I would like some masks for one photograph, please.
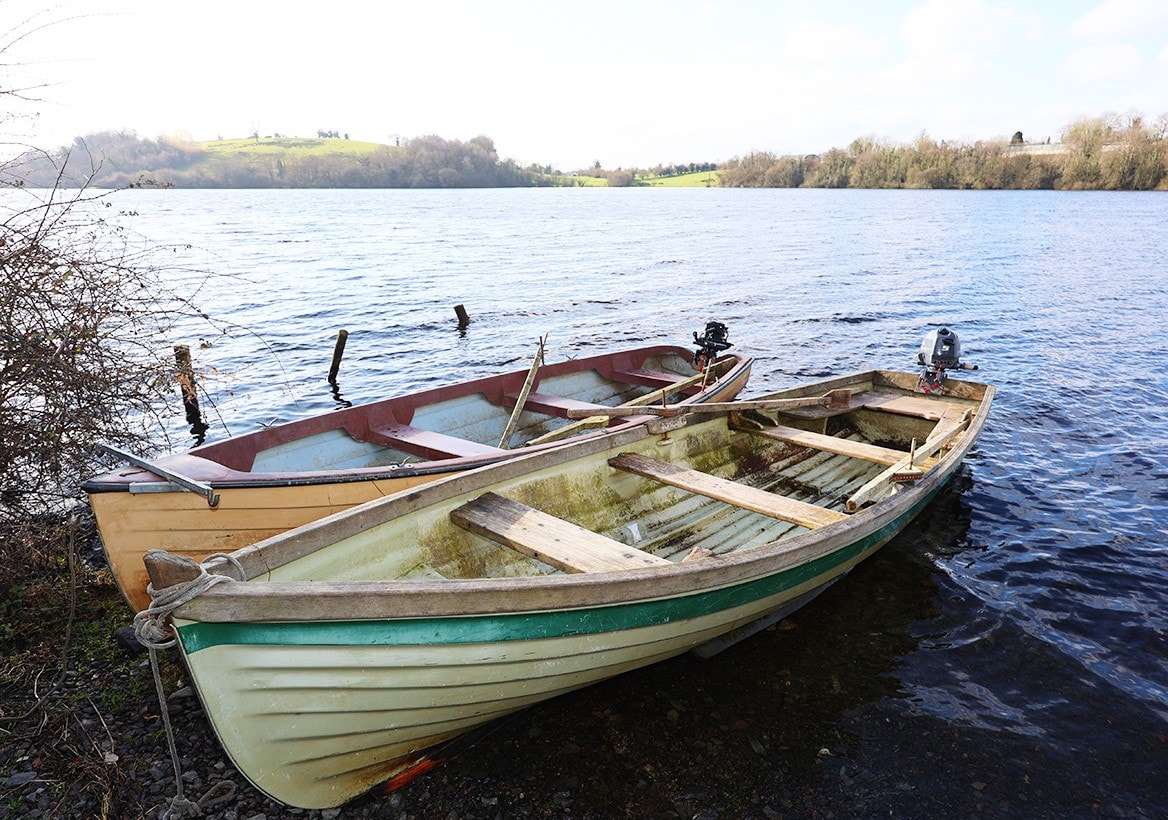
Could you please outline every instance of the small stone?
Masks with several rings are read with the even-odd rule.
[[[137,638],[134,627],[130,626],[124,626],[116,629],[114,635],[116,643],[122,648],[130,651],[131,653],[136,654],[146,651],[146,647],[141,644]],[[150,662],[146,661],[143,665],[148,666]]]
[[[25,785],[37,779],[37,772],[33,771],[17,772],[9,776],[5,783],[5,788],[17,788]]]

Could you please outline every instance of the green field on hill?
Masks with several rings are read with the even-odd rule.
[[[274,155],[299,157],[344,155],[361,156],[384,150],[390,146],[375,143],[335,138],[265,137],[208,141],[199,143],[200,147],[209,154],[260,155],[267,157]]]
[[[636,184],[641,186],[656,187],[719,187],[720,171],[714,171],[704,171],[680,175],[664,177],[638,177]]]

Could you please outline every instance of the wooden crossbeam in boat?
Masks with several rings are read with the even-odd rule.
[[[506,454],[505,450],[465,439],[404,424],[388,424],[369,430],[365,438],[374,443],[395,448],[419,457],[433,459],[442,459],[454,457],[474,457]]]
[[[454,523],[470,531],[517,550],[566,572],[605,572],[668,565],[672,562],[598,534],[569,522],[493,493],[489,492],[451,511],[450,518]]]
[[[665,387],[672,387],[687,378],[677,374],[649,370],[638,368],[637,369],[615,370],[613,375],[616,379],[638,385],[660,388]],[[715,379],[711,375],[711,380]]]
[[[812,529],[846,518],[844,514],[732,481],[635,453],[625,453],[608,460],[611,466],[768,516]]]
[[[549,415],[562,417],[567,415],[569,411],[593,411],[599,409],[607,409],[606,406],[551,394],[535,392],[529,392],[523,406],[525,410]],[[518,398],[518,394],[507,394],[508,400],[515,402]]]
[[[917,396],[894,395],[875,391],[863,394],[861,403],[864,408],[880,410],[896,414],[911,416],[932,420],[939,420],[955,416],[959,417],[966,411],[967,407],[936,399]]]
[[[858,441],[831,436],[780,425],[757,428],[733,424],[733,428],[771,439],[823,451],[851,457],[878,464],[891,465],[897,464],[907,456],[907,452]],[[921,466],[927,466],[929,462],[925,461]]]
[[[870,409],[931,420],[937,420],[962,414],[969,407],[938,399],[919,396],[895,394],[874,390],[853,393],[848,402],[831,406],[795,408],[784,412],[801,418],[818,419],[845,414],[862,409]]]

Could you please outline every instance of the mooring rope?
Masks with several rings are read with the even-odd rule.
[[[165,820],[179,820],[202,816],[202,810],[230,798],[236,791],[232,781],[222,781],[214,785],[197,801],[188,800],[184,795],[182,772],[157,658],[157,650],[173,647],[177,644],[177,636],[166,623],[167,618],[178,608],[194,599],[219,583],[236,580],[228,576],[209,573],[205,564],[213,559],[225,559],[234,565],[242,578],[244,574],[240,563],[232,556],[220,553],[210,556],[199,564],[200,574],[192,580],[172,585],[159,591],[148,583],[147,590],[151,597],[151,605],[135,615],[133,624],[136,638],[148,649],[161,715],[163,720],[176,783],[176,795],[160,816]],[[211,797],[217,790],[225,793]]]
[[[210,556],[198,565],[200,574],[193,579],[166,587],[160,591],[155,589],[152,583],[147,585],[147,591],[151,597],[151,605],[135,615],[133,623],[136,637],[144,646],[162,649],[176,646],[177,639],[165,621],[176,609],[194,599],[219,583],[235,581],[230,576],[208,573],[206,563],[214,559],[225,559],[234,565],[242,578],[244,574],[241,565],[232,555],[217,553]],[[150,550],[147,555],[160,551]]]

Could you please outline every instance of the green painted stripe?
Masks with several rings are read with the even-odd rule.
[[[932,498],[933,492],[906,514],[865,538],[805,564],[730,587],[659,600],[559,611],[428,618],[303,622],[218,623],[200,622],[181,626],[178,631],[187,654],[220,645],[302,645],[325,646],[426,645],[481,643],[562,637],[618,631],[657,625],[708,615],[768,597],[821,577],[893,536]]]

